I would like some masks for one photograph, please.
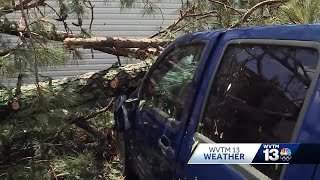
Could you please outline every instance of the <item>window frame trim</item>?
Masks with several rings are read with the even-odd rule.
[[[199,132],[200,125],[203,121],[205,109],[206,109],[210,92],[219,68],[221,64],[222,60],[229,45],[234,44],[248,44],[267,45],[290,46],[305,48],[312,48],[318,51],[318,62],[317,66],[315,70],[315,78],[311,82],[308,90],[303,104],[299,113],[296,124],[291,135],[290,144],[296,141],[307,110],[313,95],[317,82],[320,78],[320,42],[314,41],[293,40],[259,39],[232,39],[225,43],[217,61],[217,63],[211,76],[205,96],[202,109],[201,109],[199,122],[196,128],[196,132],[194,136],[195,138],[201,135],[202,139],[206,141],[211,140],[207,143],[216,143]],[[279,179],[282,180],[285,172],[287,168],[287,165],[284,165],[281,171]],[[237,171],[238,168],[243,168],[251,165],[246,165],[242,164],[241,166],[235,165],[237,168],[231,167]],[[263,174],[268,177],[267,175],[261,172]],[[259,171],[258,169],[254,168],[255,169]]]
[[[199,43],[199,44],[203,43],[205,46],[201,56],[201,59],[205,51],[208,46],[209,41],[207,40],[191,40],[193,41],[178,42],[180,43],[173,44],[167,47],[168,49],[165,50],[155,61],[151,66],[150,68],[144,77],[143,77],[141,85],[140,84],[138,91],[137,96],[141,101],[140,96],[141,98],[142,88],[143,86],[146,81],[158,66],[163,60],[165,58],[177,48],[190,45]],[[196,72],[198,68],[199,67],[197,67]]]
[[[150,68],[144,77],[143,77],[141,85],[139,87],[137,95],[138,99],[138,101],[145,100],[142,98],[143,92],[143,88],[145,85],[145,83],[150,76],[151,76],[154,71],[158,66],[164,59],[165,58],[177,48],[185,47],[186,46],[191,46],[197,44],[198,44],[204,45],[203,51],[202,51],[198,66],[197,67],[195,70],[194,75],[198,72],[199,70],[199,66],[202,60],[204,54],[209,47],[209,40],[205,40],[201,39],[203,40],[194,40],[181,42],[168,46],[168,50],[167,48],[156,60],[151,66]],[[177,125],[173,126],[177,128],[181,123],[181,121],[175,119],[165,112],[161,110],[161,112],[165,113],[168,116],[174,119]],[[146,102],[145,105],[151,104]],[[194,76],[193,76],[191,80],[193,81]],[[155,107],[151,107],[149,108],[153,108]]]

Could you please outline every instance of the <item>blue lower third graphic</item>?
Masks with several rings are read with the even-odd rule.
[[[273,144],[251,143],[242,143],[238,144],[234,143],[217,143],[211,144],[199,143],[195,149],[188,163],[189,164],[319,164],[320,162],[320,144],[307,144],[291,143]]]

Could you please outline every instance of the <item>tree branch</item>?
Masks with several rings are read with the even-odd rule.
[[[18,23],[13,21],[7,24],[0,26],[0,33],[2,33],[10,35],[18,36],[22,35],[27,38],[30,38],[32,34],[33,35],[36,36],[41,36],[36,33],[34,32],[30,32],[30,33],[27,31],[26,30],[27,27],[20,25],[18,25]],[[80,38],[84,35],[72,34],[62,31],[53,31],[55,32],[48,31],[48,35],[50,32],[52,35],[45,37],[42,36],[40,37],[46,38],[53,41],[58,41],[62,42],[64,39],[69,38]]]
[[[85,117],[83,116],[75,117],[71,117],[69,121],[71,123],[72,123],[86,131],[94,135],[99,137],[106,138],[106,134],[98,129],[91,123],[86,120],[88,120],[93,118],[109,110],[115,99],[116,98],[112,98],[107,106]]]
[[[21,6],[23,6],[23,9],[29,9],[39,6],[44,6],[44,4],[45,0],[35,0],[37,1],[29,0],[24,0],[22,3],[18,4],[13,7],[6,6],[1,8],[0,9],[1,14],[3,15],[8,14],[21,9]]]
[[[101,109],[100,109],[97,111],[85,117],[84,119],[87,120],[91,119],[109,110],[110,110],[111,105],[112,105],[115,100],[114,96],[110,101],[108,105],[105,107]]]
[[[226,4],[225,4],[222,2],[214,0],[209,0],[210,2],[224,6],[224,7],[233,11],[239,14],[240,15],[244,14],[245,12],[242,11],[244,10],[237,9]]]
[[[150,36],[149,38],[153,38],[157,36],[166,32],[172,32],[179,23],[186,18],[191,17],[197,17],[202,16],[196,20],[198,20],[203,19],[208,17],[212,17],[212,15],[213,13],[216,17],[218,14],[216,10],[215,10],[203,13],[197,14],[190,14],[197,8],[196,6],[192,6],[192,7],[183,13],[182,13],[181,9],[180,11],[181,17],[180,15],[179,19],[172,24],[167,27],[167,28],[156,33]],[[219,1],[211,0],[208,1],[221,5],[223,5],[226,9],[230,9],[241,15],[244,14],[243,10],[237,9],[223,3]]]
[[[91,1],[88,1],[89,6],[86,5],[86,7],[88,7],[91,11],[91,16],[89,28],[90,30],[91,31],[94,19],[94,7],[96,6],[92,5]]]
[[[285,1],[283,0],[266,0],[264,1],[259,3],[254,6],[245,13],[240,20],[230,27],[230,28],[234,28],[240,26],[241,24],[242,23],[246,21],[256,10],[266,5],[271,5],[277,3],[282,3]]]
[[[194,6],[193,6],[182,14],[181,15],[179,19],[169,26],[164,30],[158,32],[150,36],[149,38],[153,38],[159,35],[168,31],[172,31],[182,20],[186,18],[188,14],[194,11],[196,7]]]
[[[80,117],[72,118],[70,121],[70,123],[74,124],[78,127],[79,127],[84,130],[94,135],[95,136],[105,138],[106,136],[107,135],[103,132],[97,129],[97,127],[96,127],[91,123],[87,121],[86,121],[85,117],[81,116]]]
[[[33,67],[34,65],[35,75],[36,83],[38,94],[40,98],[43,98],[42,90],[41,89],[39,83],[40,82],[38,72],[38,58],[35,52],[35,47],[31,34],[31,30],[28,24],[27,16],[25,12],[24,6],[24,2],[21,0],[20,1],[20,8],[22,17],[25,23],[26,28],[25,28],[27,32],[30,36],[30,43],[32,47],[34,54],[34,62]],[[17,88],[18,86],[19,87],[19,90],[18,92],[21,93],[21,85],[19,86],[19,81],[18,83]],[[22,80],[22,75],[21,77],[21,82]]]
[[[11,52],[10,48],[9,50],[5,50],[0,52],[0,56],[3,57],[9,56]]]
[[[65,18],[60,15],[52,6],[46,3],[44,3],[44,5],[49,7],[50,9],[54,11],[54,12],[58,17],[60,22],[61,21],[63,23],[65,30],[67,33],[71,32],[72,33],[71,29],[70,29],[65,21]],[[56,19],[55,19],[55,20],[59,21]]]

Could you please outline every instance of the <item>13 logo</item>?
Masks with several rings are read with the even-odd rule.
[[[264,150],[263,151],[263,152],[265,156],[265,161],[278,161],[279,159],[279,150],[277,149],[266,149]]]
[[[278,161],[280,159],[283,161],[290,161],[292,157],[291,154],[292,154],[290,149],[288,148],[283,148],[282,150],[281,148],[280,154],[278,149],[267,149],[263,150],[264,156],[265,156],[265,160],[266,162],[271,161]]]

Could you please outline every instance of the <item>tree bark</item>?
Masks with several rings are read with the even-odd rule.
[[[165,46],[171,42],[171,41],[159,39],[142,38],[142,39],[129,38],[117,37],[95,37],[91,38],[67,38],[63,41],[66,46],[74,48],[98,48],[105,47],[126,48],[143,48],[141,49],[149,48],[151,47],[156,48],[160,46]]]

